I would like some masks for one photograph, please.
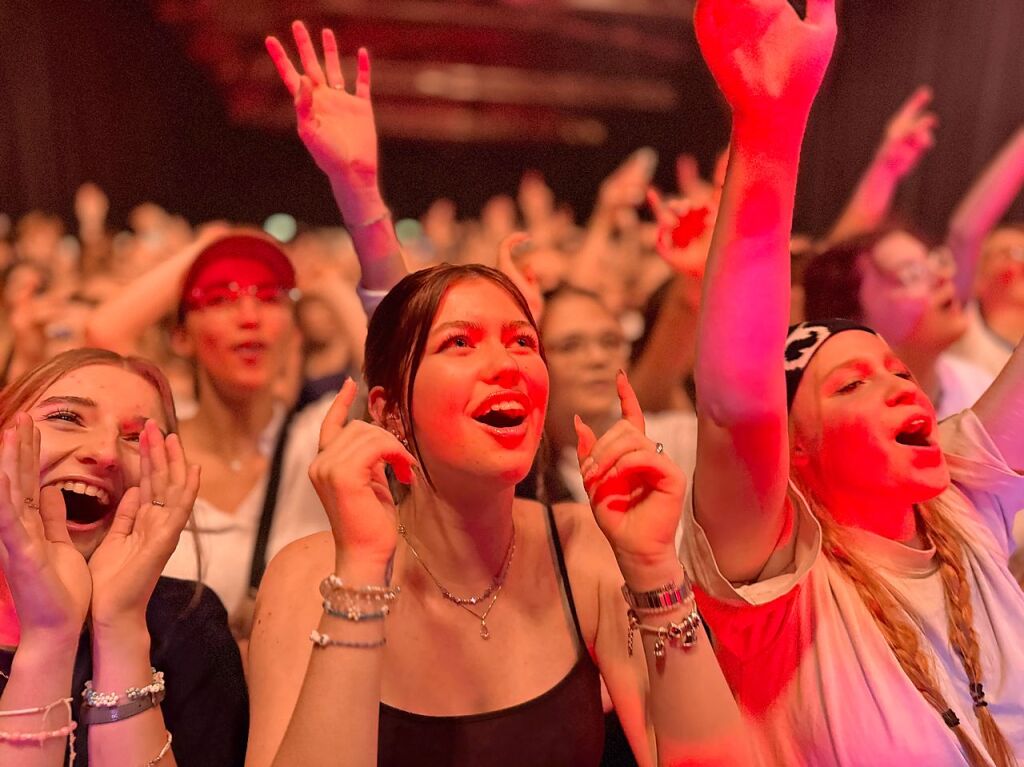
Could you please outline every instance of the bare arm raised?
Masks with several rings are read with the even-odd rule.
[[[725,577],[738,582],[756,577],[784,535],[786,486],[789,469],[786,397],[782,363],[789,308],[789,244],[800,148],[810,109],[828,63],[836,34],[834,0],[809,0],[804,21],[785,0],[701,0],[697,6],[695,22],[700,48],[733,113],[730,162],[705,277],[698,333],[697,379],[699,434],[694,496],[697,518],[704,528]]]
[[[388,211],[379,191],[377,134],[371,102],[370,59],[366,49],[360,48],[354,93],[347,92],[334,33],[328,29],[323,30],[324,67],[320,63],[314,45],[304,24],[297,20],[291,27],[304,72],[300,75],[277,37],[267,37],[266,47],[294,102],[299,136],[320,169],[327,175],[346,226],[352,236],[362,269],[362,287],[368,290],[388,290],[408,272]]]

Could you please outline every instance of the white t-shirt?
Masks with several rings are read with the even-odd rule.
[[[246,497],[233,512],[224,511],[200,496],[195,503],[193,515],[197,530],[197,536],[185,531],[163,572],[166,576],[201,580],[214,591],[232,615],[248,596],[252,556],[260,521],[268,476],[254,485]],[[281,478],[267,549],[268,561],[281,549],[294,540],[329,528],[328,520],[308,475],[309,466],[317,452],[319,431],[324,417],[334,398],[329,394],[300,411],[292,419],[282,461]],[[270,459],[285,415],[280,407],[259,441],[260,451]],[[198,536],[203,571],[197,574],[195,540]]]
[[[984,321],[977,301],[973,301],[964,308],[968,322],[967,330],[949,350],[952,354],[985,370],[994,378],[1002,369],[1012,354],[1012,346],[993,332]]]
[[[687,510],[683,557],[700,588],[699,605],[715,637],[717,656],[755,736],[761,764],[776,767],[800,765],[855,767],[903,766],[938,767],[967,765],[955,735],[909,681],[853,586],[821,551],[821,528],[806,507],[799,509],[794,556],[790,566],[772,571],[784,573],[754,584],[733,586],[720,574],[705,534],[693,518],[692,504]],[[1024,759],[1024,593],[1007,570],[1013,514],[1024,503],[1024,479],[1009,468],[974,414],[969,411],[940,425],[940,436],[956,488],[947,489],[942,497],[957,513],[958,526],[966,538],[965,555],[989,708],[1014,751]],[[922,551],[858,530],[853,539],[858,550],[905,604],[912,605],[922,632],[922,647],[931,651],[943,695],[984,754],[965,674],[948,641],[943,590],[932,551]]]
[[[948,351],[938,356],[935,364],[939,382],[941,397],[935,404],[938,418],[942,420],[972,407],[996,378],[985,369],[955,356]]]
[[[673,410],[644,414],[646,436],[656,443],[661,442],[664,446],[664,453],[686,474],[688,494],[691,486],[696,460],[697,420],[696,415],[690,411]],[[589,504],[579,467],[578,457],[575,448],[563,448],[558,464],[558,471],[566,487],[578,503]],[[682,538],[682,524],[680,526],[675,539],[678,548]]]

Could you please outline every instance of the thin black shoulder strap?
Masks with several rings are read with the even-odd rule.
[[[258,532],[254,544],[250,573],[250,592],[254,593],[259,586],[267,565],[266,552],[275,511],[282,471],[282,464],[290,426],[296,412],[294,408],[289,410],[282,423],[271,461]]]
[[[585,649],[586,645],[581,628],[566,566],[564,556],[552,507],[549,504],[546,508],[548,522],[561,580],[563,588],[581,649]]]

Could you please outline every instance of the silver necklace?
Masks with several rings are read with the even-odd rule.
[[[442,584],[432,572],[413,546],[404,525],[400,523],[398,527],[398,531],[405,541],[414,557],[438,588],[444,598],[474,616],[480,623],[480,637],[485,640],[490,639],[490,632],[487,623],[487,618],[497,600],[505,581],[510,568],[515,551],[516,527],[513,519],[512,526],[512,532],[502,566],[485,591],[478,596],[466,597],[460,597],[455,595]],[[473,607],[487,600],[489,597],[490,601],[482,613],[478,613]]]

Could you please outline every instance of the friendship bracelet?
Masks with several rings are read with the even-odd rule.
[[[34,743],[40,747],[46,740],[68,737],[68,749],[69,765],[73,765],[76,757],[74,733],[78,726],[77,722],[73,720],[71,706],[72,698],[63,698],[45,706],[0,712],[1,716],[18,716],[38,713],[42,713],[44,721],[46,717],[53,708],[62,705],[66,708],[68,719],[68,724],[58,729],[32,733],[0,731],[0,742],[5,742],[17,745],[28,743]]]
[[[629,624],[627,638],[628,655],[633,656],[634,632],[642,634],[653,634],[656,638],[653,649],[656,658],[664,658],[666,642],[683,649],[690,649],[697,644],[702,621],[694,601],[690,612],[679,622],[670,621],[666,626],[651,626],[640,623],[637,613],[631,609],[627,613]]]
[[[323,603],[323,609],[325,614],[335,617],[355,622],[366,620],[377,620],[386,618],[390,612],[390,607],[385,603],[379,610],[370,612],[363,612],[357,604],[346,604],[345,609],[341,611],[330,602],[325,600]]]
[[[377,649],[386,645],[386,637],[372,642],[353,642],[333,639],[326,634],[322,634],[314,629],[309,636],[315,647],[325,648],[329,646],[358,649]]]
[[[351,224],[345,221],[345,226],[347,230],[358,229],[363,229],[368,228],[385,220],[391,219],[393,214],[386,206],[381,214],[362,222]]]
[[[133,717],[157,706],[165,699],[166,691],[161,691],[141,698],[137,698],[119,706],[109,707],[93,707],[83,703],[80,712],[80,718],[83,724],[92,725],[101,725],[120,721]]]
[[[83,693],[83,705],[95,708],[113,708],[117,706],[120,699],[119,694],[113,692],[107,693],[94,691],[91,680],[85,682]],[[125,692],[125,697],[130,701],[152,696],[165,691],[164,672],[158,672],[155,668],[151,668],[152,677],[149,684],[141,688],[129,687]]]
[[[623,596],[629,608],[634,611],[652,614],[669,612],[686,603],[693,597],[692,583],[688,575],[684,572],[682,584],[678,586],[674,583],[669,583],[657,589],[644,592],[636,592],[632,590],[624,583],[621,589]]]
[[[167,738],[165,743],[161,750],[156,757],[146,763],[143,767],[154,767],[170,752],[172,741],[172,734],[167,730]]]

